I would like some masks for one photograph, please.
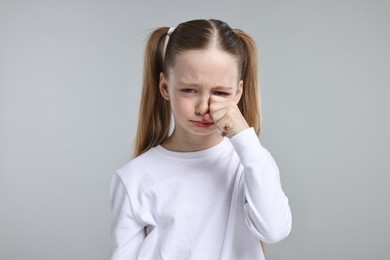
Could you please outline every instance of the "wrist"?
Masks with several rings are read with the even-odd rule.
[[[248,124],[247,124],[245,125],[244,125],[235,129],[231,129],[233,130],[231,131],[226,132],[226,136],[230,138],[231,138],[240,133],[250,128]]]

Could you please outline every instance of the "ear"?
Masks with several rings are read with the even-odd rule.
[[[163,72],[161,72],[160,75],[159,89],[162,96],[165,100],[169,101],[170,97],[169,96],[168,86],[168,82]]]
[[[236,94],[234,98],[235,103],[238,104],[243,93],[243,82],[241,79],[237,87]]]

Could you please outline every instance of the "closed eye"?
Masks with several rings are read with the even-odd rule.
[[[217,91],[216,91],[212,94],[219,96],[227,96],[231,94],[227,92]]]

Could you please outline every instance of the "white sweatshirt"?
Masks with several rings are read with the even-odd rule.
[[[131,260],[135,259],[156,260],[162,259],[171,260],[185,260],[189,259],[200,260],[242,260],[265,259],[259,240],[268,243],[275,243],[285,238],[290,232],[292,219],[287,197],[282,190],[277,166],[269,152],[262,147],[253,129],[249,128],[229,139],[225,137],[222,142],[211,148],[194,152],[172,152],[158,145],[129,162],[113,175],[110,191],[112,219],[111,260]]]

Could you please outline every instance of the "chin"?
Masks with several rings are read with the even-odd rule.
[[[211,127],[213,128],[203,129],[193,129],[191,132],[191,134],[201,136],[206,136],[217,135],[218,133],[218,131],[216,127]]]

